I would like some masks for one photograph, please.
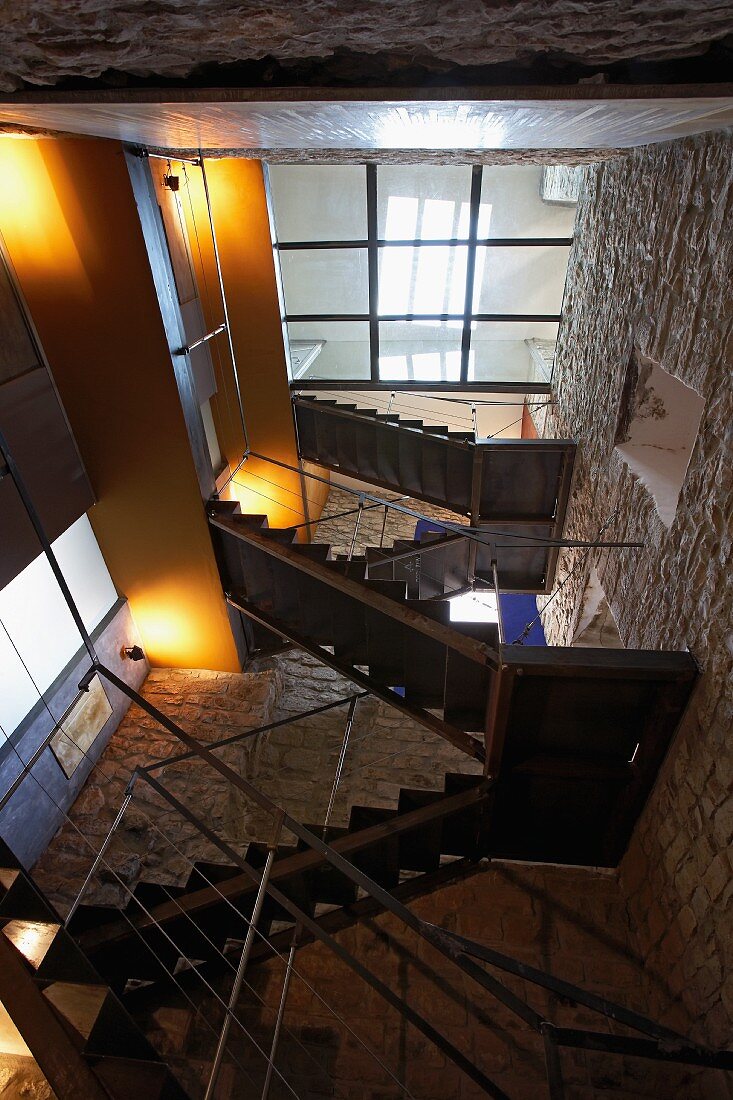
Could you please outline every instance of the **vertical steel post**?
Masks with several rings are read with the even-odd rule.
[[[353,723],[358,698],[354,697],[351,701],[335,773],[323,827],[323,839],[326,840],[326,834],[330,821],[337,791],[339,785]]]
[[[384,513],[382,526],[380,536],[379,547],[382,548],[383,546],[385,534],[388,515],[388,507],[386,504],[384,508]]]
[[[300,925],[296,925],[288,956],[281,994],[269,1057],[268,1064],[261,1100],[268,1100],[270,1087],[279,1041],[289,988],[293,970],[294,959],[300,935]]]
[[[555,1039],[553,1026],[545,1020],[540,1028],[544,1046],[545,1062],[546,1073],[550,1100],[564,1100],[565,1093],[558,1047]]]
[[[136,775],[134,773],[126,788],[124,800],[106,837],[71,907],[64,922],[64,927],[68,926],[78,908],[85,893],[90,883],[97,871],[108,849],[115,832],[121,822],[133,796],[133,792]]]
[[[353,532],[350,546],[347,557],[348,562],[352,560],[364,507],[364,495],[360,493],[358,504],[358,510]]]
[[[275,856],[284,816],[284,812],[280,811],[276,820],[272,839],[268,848],[268,853],[259,886],[241,955],[230,996],[223,1025],[219,1038],[210,1076],[205,1095],[204,1100],[212,1100],[221,1066],[231,1025],[232,1018],[238,1001],[254,938],[256,928],[266,896],[270,873]]]
[[[212,240],[213,252],[226,331],[232,367],[233,377],[245,449],[245,454],[249,454],[250,448],[239,377],[237,368],[236,357],[231,329],[217,238],[214,222],[204,158],[201,150],[199,150],[199,164],[202,174],[202,180]]]
[[[499,645],[504,645],[505,641],[500,600],[500,592],[496,558],[491,562],[493,583],[497,607],[497,621],[499,641]]]

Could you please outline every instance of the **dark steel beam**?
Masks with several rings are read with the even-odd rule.
[[[733,1051],[726,1050],[706,1052],[702,1051],[692,1044],[657,1041],[583,1030],[557,1027],[547,1025],[557,1046],[574,1048],[648,1059],[652,1060],[679,1063],[733,1072]]]
[[[484,247],[543,247],[558,246],[571,247],[574,237],[489,238],[475,238],[475,243]],[[330,240],[277,242],[274,247],[280,251],[299,251],[368,248],[370,242],[366,239],[354,239],[352,240]],[[418,248],[423,247],[445,247],[468,246],[471,242],[470,238],[452,237],[454,238],[425,238],[399,239],[377,238],[376,242],[379,248],[402,247]]]
[[[350,379],[312,378],[301,378],[290,382],[291,391],[306,391],[317,390],[337,392],[343,390],[370,392],[398,392],[415,393],[416,387],[423,393],[454,393],[458,387],[455,382],[399,381],[380,381],[375,383],[365,378]],[[474,391],[478,393],[514,393],[520,396],[528,394],[550,394],[550,383],[530,382],[506,382],[470,381],[459,387],[464,391]]]
[[[623,1025],[646,1034],[664,1043],[693,1045],[680,1034],[653,1021],[642,1015],[595,994],[587,992],[576,985],[456,933],[445,933],[451,936],[466,953],[482,960],[495,967],[547,990],[557,996],[588,1008]]]
[[[470,316],[469,321],[504,322],[560,322],[561,314],[477,313]],[[301,323],[322,321],[367,322],[371,320],[370,313],[329,313],[309,314],[286,314],[285,322]],[[412,321],[464,321],[464,313],[435,313],[380,314],[378,318],[379,322]],[[450,385],[454,391],[459,386],[455,382]],[[411,387],[415,389],[416,380],[412,380]],[[538,392],[533,388],[530,392]]]
[[[185,352],[187,341],[180,303],[175,289],[176,285],[160,209],[154,187],[147,156],[141,156],[126,146],[124,153],[125,160],[139,217],[147,254],[184,419],[187,434],[202,499],[207,500],[215,493],[215,480],[190,356]]]

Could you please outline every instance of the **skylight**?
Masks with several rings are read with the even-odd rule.
[[[294,377],[337,379],[344,382],[449,383],[532,386],[550,381],[530,347],[555,344],[575,211],[544,204],[540,196],[541,167],[513,165],[504,169],[451,165],[339,166],[338,186],[328,179],[327,166],[319,166],[310,186],[306,166],[271,165],[269,171],[277,231],[281,225],[290,238],[277,241],[288,335],[297,352]],[[365,223],[367,236],[348,237],[346,227]],[[328,209],[333,208],[333,236],[328,235]]]

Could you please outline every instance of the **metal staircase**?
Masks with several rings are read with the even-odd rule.
[[[256,890],[252,880],[236,864],[196,862],[185,885],[178,887],[140,882],[123,911],[104,906],[79,906],[69,927],[93,963],[113,988],[122,992],[131,979],[153,981],[172,988],[171,974],[179,980],[190,958],[213,972],[221,968],[225,944],[246,938],[247,918]],[[381,886],[399,896],[401,890],[413,897],[429,890],[486,854],[484,819],[490,783],[481,776],[447,774],[444,792],[402,788],[396,810],[353,805],[348,828],[306,826]],[[302,911],[321,920],[325,929],[336,930],[358,919],[358,888],[303,843],[278,845],[269,880]],[[257,927],[270,939],[273,928],[283,940],[294,920],[275,900],[267,899]],[[245,856],[247,864],[260,872],[266,861],[267,845],[251,842]]]
[[[472,431],[450,431],[446,425],[435,425],[330,400],[298,396],[293,401],[301,457],[327,468],[389,490],[404,493],[470,518],[473,527],[489,526],[504,544],[500,553],[501,570],[507,590],[550,591],[557,558],[556,547],[529,548],[526,536],[548,544],[562,536],[577,444],[569,440],[527,439],[481,439]],[[478,575],[483,575],[484,561],[475,565]],[[465,578],[474,562],[468,554]]]
[[[278,633],[435,732],[484,765],[486,773],[495,779],[486,847],[492,855],[527,860],[614,866],[622,855],[694,684],[697,669],[689,653],[502,645],[496,623],[450,623],[447,601],[410,597],[407,580],[372,579],[368,559],[335,560],[328,544],[297,542],[297,529],[271,529],[265,516],[241,515],[237,503],[220,502],[210,505],[210,519],[228,600],[254,623]]]

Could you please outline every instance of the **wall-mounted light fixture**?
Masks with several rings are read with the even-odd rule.
[[[145,659],[145,655],[143,649],[138,645],[123,647],[123,656],[134,661],[140,661]]]

